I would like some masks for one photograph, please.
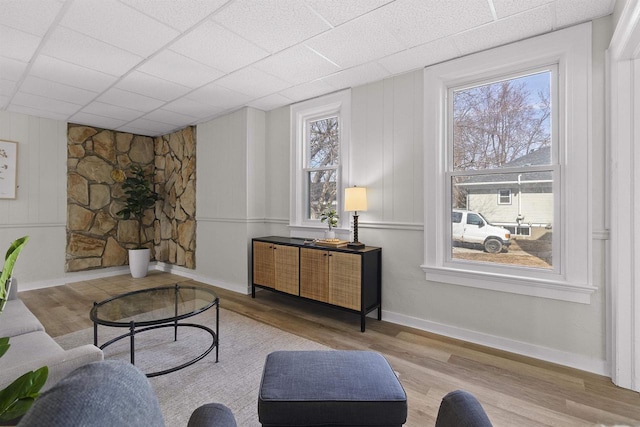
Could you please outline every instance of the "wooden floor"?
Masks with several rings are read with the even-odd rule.
[[[360,333],[359,316],[265,291],[259,292],[256,298],[218,289],[222,307],[336,349],[368,349],[384,354],[398,374],[408,396],[409,412],[407,426],[433,426],[441,397],[451,390],[464,389],[475,394],[481,402],[495,426],[533,426],[640,425],[640,394],[614,386],[608,378],[472,344],[385,322],[368,319],[366,333]],[[93,302],[130,290],[189,281],[185,278],[164,273],[154,272],[144,279],[132,279],[126,275],[19,293],[21,297],[53,337],[93,326],[87,315]]]

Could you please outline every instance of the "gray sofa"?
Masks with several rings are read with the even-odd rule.
[[[24,373],[38,369],[43,366],[47,366],[49,370],[48,378],[42,390],[47,390],[78,367],[96,361],[103,361],[103,352],[98,348],[92,345],[86,345],[68,350],[63,349],[45,332],[44,327],[17,296],[17,280],[12,278],[11,291],[4,310],[0,315],[0,337],[9,337],[10,348],[0,360],[1,367],[0,372],[0,390],[6,387],[17,378]]]

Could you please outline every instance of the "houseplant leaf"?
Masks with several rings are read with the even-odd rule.
[[[0,275],[0,314],[4,308],[8,295],[8,280],[11,276],[15,263],[20,253],[28,241],[30,236],[25,236],[16,240],[12,243],[7,251],[2,272]]]
[[[45,366],[35,371],[31,371],[26,373],[17,379],[4,389],[0,391],[0,421],[9,421],[25,414],[28,410],[44,385],[48,376],[48,368]]]

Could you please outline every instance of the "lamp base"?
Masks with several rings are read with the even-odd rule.
[[[365,244],[355,241],[357,242],[351,242],[347,244],[347,247],[353,249],[363,249],[365,248]]]

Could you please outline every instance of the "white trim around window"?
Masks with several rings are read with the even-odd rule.
[[[291,172],[290,211],[290,226],[294,231],[301,228],[325,229],[326,225],[317,220],[308,219],[305,212],[307,200],[306,189],[306,167],[305,157],[306,153],[304,144],[305,136],[305,124],[310,120],[336,115],[339,117],[340,147],[340,157],[338,171],[337,194],[337,202],[340,214],[340,221],[337,228],[348,227],[349,214],[343,211],[342,194],[349,181],[349,157],[351,98],[351,89],[341,91],[291,105]]]
[[[594,290],[592,275],[591,153],[591,24],[587,23],[468,56],[426,68],[424,75],[425,98],[424,121],[425,147],[424,151],[425,189],[425,259],[422,267],[427,280],[444,283],[589,304]],[[558,129],[558,163],[560,177],[555,204],[560,222],[558,266],[549,271],[541,269],[456,261],[447,256],[450,238],[450,208],[447,204],[447,148],[446,143],[449,88],[554,64],[557,65],[559,93],[557,105]]]

